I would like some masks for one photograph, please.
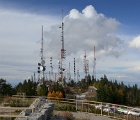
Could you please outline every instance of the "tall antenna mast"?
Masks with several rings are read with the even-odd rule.
[[[44,48],[43,43],[43,24],[42,27],[42,36],[41,49],[41,61],[42,65],[46,64],[44,62],[44,50],[43,46]],[[44,70],[43,72],[43,82],[44,80]]]
[[[75,57],[74,60],[74,81],[76,82],[75,78],[76,80],[76,73],[75,69],[76,71],[75,66]]]
[[[38,63],[38,73],[39,73],[39,77],[40,77],[40,74],[42,72],[42,80],[44,82],[44,72],[46,70],[46,66],[44,66],[45,65],[45,58],[44,58],[44,54],[43,53],[45,53],[43,52],[45,50],[43,49],[43,25],[42,25],[42,39],[41,39],[41,51],[40,52],[41,53],[41,62],[40,63]],[[39,78],[40,79],[40,78]],[[40,80],[39,81],[40,81]]]
[[[64,28],[63,15],[63,8],[62,11],[62,28],[61,26],[62,30],[62,49],[60,49],[64,51]],[[66,57],[64,56],[63,56],[64,58]]]
[[[89,72],[89,62],[86,58],[86,52],[85,50],[84,61],[84,68],[85,76],[86,86],[88,89],[88,83],[87,76]]]
[[[34,79],[33,77],[34,81],[35,82],[36,82],[36,78],[35,73],[34,71]]]
[[[50,57],[50,62],[51,74],[52,78],[50,79],[54,80],[53,74],[53,70],[52,61],[52,57]]]
[[[95,57],[96,53],[95,55],[96,51],[95,46],[94,47],[94,55],[93,68],[93,75],[95,80],[96,78],[96,55]]]
[[[70,61],[69,63],[69,80],[71,80],[71,76],[70,67]]]
[[[60,71],[61,75],[62,83],[63,87],[65,87],[64,82],[65,82],[63,77],[63,73],[65,69],[63,67],[63,61],[66,57],[66,50],[64,48],[64,28],[63,15],[63,8],[62,11],[62,23],[61,27],[60,27],[62,31],[61,32],[62,35],[61,36],[62,45],[61,52],[61,56],[60,69],[61,73]]]
[[[77,82],[79,82],[80,75],[79,72],[79,58],[77,61]]]
[[[63,8],[62,11],[62,23],[61,27],[58,28],[61,28],[61,35],[62,33],[61,38],[62,43],[61,54],[61,60],[65,59],[66,51],[64,48],[64,28],[63,15]]]

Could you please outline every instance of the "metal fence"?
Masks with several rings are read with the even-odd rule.
[[[106,116],[112,118],[114,118],[122,120],[140,120],[140,117],[136,115],[132,115],[127,113],[132,109],[133,109],[133,107],[125,106],[116,104],[108,103],[93,101],[84,100],[74,99],[70,99],[62,98],[64,99],[54,98],[47,98],[50,100],[55,104],[55,110],[67,111],[78,112],[76,111],[83,112],[84,112],[96,115],[102,116]],[[139,110],[140,112],[140,109],[136,108]]]
[[[80,112],[84,112],[100,116],[105,116],[122,120],[140,120],[140,117],[135,115],[129,115],[128,112],[129,111],[132,109],[133,109],[133,107],[125,106],[116,104],[108,103],[93,101],[83,100],[77,99],[73,99],[61,98],[63,99],[55,98],[50,98],[50,97],[46,99],[48,99],[53,102],[55,106],[54,107],[55,110],[66,111],[70,111],[75,112],[79,111]],[[28,107],[27,108],[21,107],[8,107],[0,107],[0,117],[15,117],[19,116],[19,112],[24,109],[32,109]],[[33,108],[32,111],[34,111]],[[23,116],[21,116],[19,117],[23,117]]]

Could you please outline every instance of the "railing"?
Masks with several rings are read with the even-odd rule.
[[[25,114],[19,114],[23,112],[21,111],[29,111],[27,113],[30,111],[32,114],[34,112],[34,108],[24,107],[0,107],[0,117],[5,117],[3,118],[7,117],[11,117],[9,118],[14,117],[15,118],[16,117],[23,118],[24,117],[25,118],[29,116]]]
[[[106,116],[112,118],[114,118],[122,120],[140,120],[140,117],[133,115],[128,115],[128,111],[134,107],[130,107],[116,104],[108,103],[93,101],[84,100],[74,99],[69,99],[63,98],[64,99],[54,98],[49,97],[48,99],[52,101],[55,105],[54,109],[56,110],[67,111],[71,111],[76,112],[76,111],[89,113],[92,114],[102,116]]]
[[[75,99],[59,98],[55,98],[49,97],[48,99],[53,102],[55,106],[54,109],[56,110],[67,111],[71,111],[75,112],[79,111],[80,112],[84,112],[96,115],[97,116],[105,116],[122,120],[140,120],[140,117],[139,117],[132,115],[128,115],[127,113],[132,107],[125,106],[116,104],[108,103],[93,101],[83,100]],[[31,110],[31,112],[34,112],[35,109],[30,107],[0,107],[0,117],[30,117],[25,115],[26,116],[19,115],[19,113],[23,110]],[[123,112],[118,110],[118,108],[125,108],[126,112],[125,110],[123,114]],[[112,109],[112,111],[109,111],[109,109]]]
[[[11,118],[14,119],[15,117],[15,120],[25,120],[26,117],[29,120],[35,119],[38,120],[46,120],[51,114],[52,113],[54,104],[47,100],[43,97],[40,97],[36,98],[35,96],[36,100],[35,98],[33,102],[32,100],[32,105],[31,103],[29,107],[10,107],[0,106],[0,119],[3,118],[9,119],[11,120]],[[1,102],[1,106],[2,105],[4,104],[2,103],[6,101],[7,103],[6,105],[10,105],[10,100],[9,103],[8,103],[6,99],[5,101]],[[18,97],[18,101],[19,99],[21,100],[23,99]],[[32,98],[28,98],[28,102],[29,100],[30,99]],[[9,98],[7,99],[9,100]]]

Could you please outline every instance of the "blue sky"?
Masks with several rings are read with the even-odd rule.
[[[40,14],[45,14],[49,12],[54,13],[52,14],[58,15],[59,11],[59,10],[64,9],[65,13],[68,13],[71,9],[75,8],[79,10],[80,11],[87,5],[93,5],[100,14],[100,12],[110,17],[110,16],[115,18],[119,19],[119,21],[123,23],[128,24],[135,25],[133,24],[139,23],[140,18],[138,16],[140,1],[136,0],[112,0],[82,0],[78,1],[70,0],[72,1],[64,0],[26,0],[22,1],[16,0],[0,0],[1,5],[4,5],[5,8],[14,9],[27,10],[28,12],[32,12]],[[135,19],[136,18],[138,19]]]
[[[102,13],[106,15],[108,17],[116,18],[120,22],[124,25],[122,25],[123,32],[127,32],[130,34],[137,34],[139,33],[135,31],[137,30],[138,32],[140,29],[138,25],[140,20],[139,13],[139,9],[140,1],[136,0],[112,0],[82,0],[78,1],[70,0],[72,1],[64,0],[41,0],[23,0],[25,1],[17,0],[0,0],[1,6],[4,6],[5,9],[17,9],[23,11],[25,11],[36,14],[44,14],[42,15],[50,14],[54,15],[59,16],[61,9],[64,9],[64,14],[70,13],[69,12],[70,10],[74,8],[79,9],[77,10],[81,11],[88,5],[93,5],[98,13]],[[127,27],[127,31],[126,29]],[[126,27],[123,27],[124,26]]]
[[[20,0],[0,0],[1,6],[4,6],[5,9],[19,9],[17,10],[25,11],[36,14],[44,14],[42,15],[49,14],[56,15],[58,16],[62,8],[63,10],[64,8],[64,14],[70,13],[69,12],[70,10],[74,8],[80,10],[78,11],[82,11],[87,5],[93,5],[98,13],[102,13],[106,15],[108,17],[116,18],[120,22],[123,24],[122,29],[124,25],[125,26],[125,30],[125,31],[123,32],[128,32],[130,33],[128,34],[139,34],[133,31],[138,30],[136,31],[140,30],[140,29],[138,26],[140,20],[139,13],[139,9],[140,1],[136,0],[112,0],[82,0],[78,1],[70,0],[72,1],[64,0],[42,0]],[[126,31],[126,27],[128,30]],[[130,28],[132,30],[129,30]]]
[[[54,64],[54,71],[57,72],[57,62],[59,59],[59,50],[61,46],[61,31],[58,29],[61,24],[61,10],[64,9],[65,37],[65,45],[67,52],[67,58],[64,65],[68,70],[68,63],[73,61],[74,56],[77,61],[77,68],[79,68],[82,75],[83,73],[83,65],[82,67],[84,53],[86,49],[86,51],[90,66],[90,73],[92,73],[93,59],[93,46],[96,46],[96,55],[97,59],[96,68],[97,77],[99,78],[105,74],[107,75],[110,80],[114,80],[123,81],[127,84],[132,84],[136,83],[140,85],[139,79],[140,77],[139,73],[140,69],[139,55],[140,51],[140,31],[139,24],[140,18],[139,11],[140,0],[75,0],[17,0],[0,0],[0,45],[0,66],[2,70],[0,72],[0,77],[6,79],[9,83],[15,84],[19,82],[29,78],[33,73],[37,71],[37,64],[40,60],[40,54],[41,26],[44,25],[44,30],[45,54],[47,70],[46,73],[50,70],[49,63],[49,59],[52,55]]]

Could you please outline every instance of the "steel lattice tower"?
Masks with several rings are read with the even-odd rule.
[[[42,26],[42,33],[41,46],[41,52],[40,50],[41,56],[41,60],[39,64],[38,62],[38,81],[41,82],[41,81],[44,82],[44,71],[46,70],[46,66],[44,66],[45,64],[44,52],[44,48],[42,47],[44,47],[43,40],[43,24]],[[42,72],[42,78],[40,78],[41,76],[40,77],[41,74]]]
[[[84,59],[84,69],[85,77],[86,85],[88,88],[88,83],[87,76],[89,73],[89,60],[87,60],[86,56],[87,58],[86,54],[86,50],[85,52]]]
[[[62,82],[63,88],[65,86],[64,73],[65,69],[63,67],[63,61],[65,60],[66,56],[66,50],[64,48],[64,28],[63,15],[63,9],[62,12],[62,23],[61,27],[60,27],[62,31],[61,32],[62,35],[61,36],[62,47],[61,48],[61,54],[60,67],[60,71]]]
[[[95,45],[94,47],[94,54],[93,67],[93,74],[95,80],[96,78],[96,59],[95,52],[96,54]]]

